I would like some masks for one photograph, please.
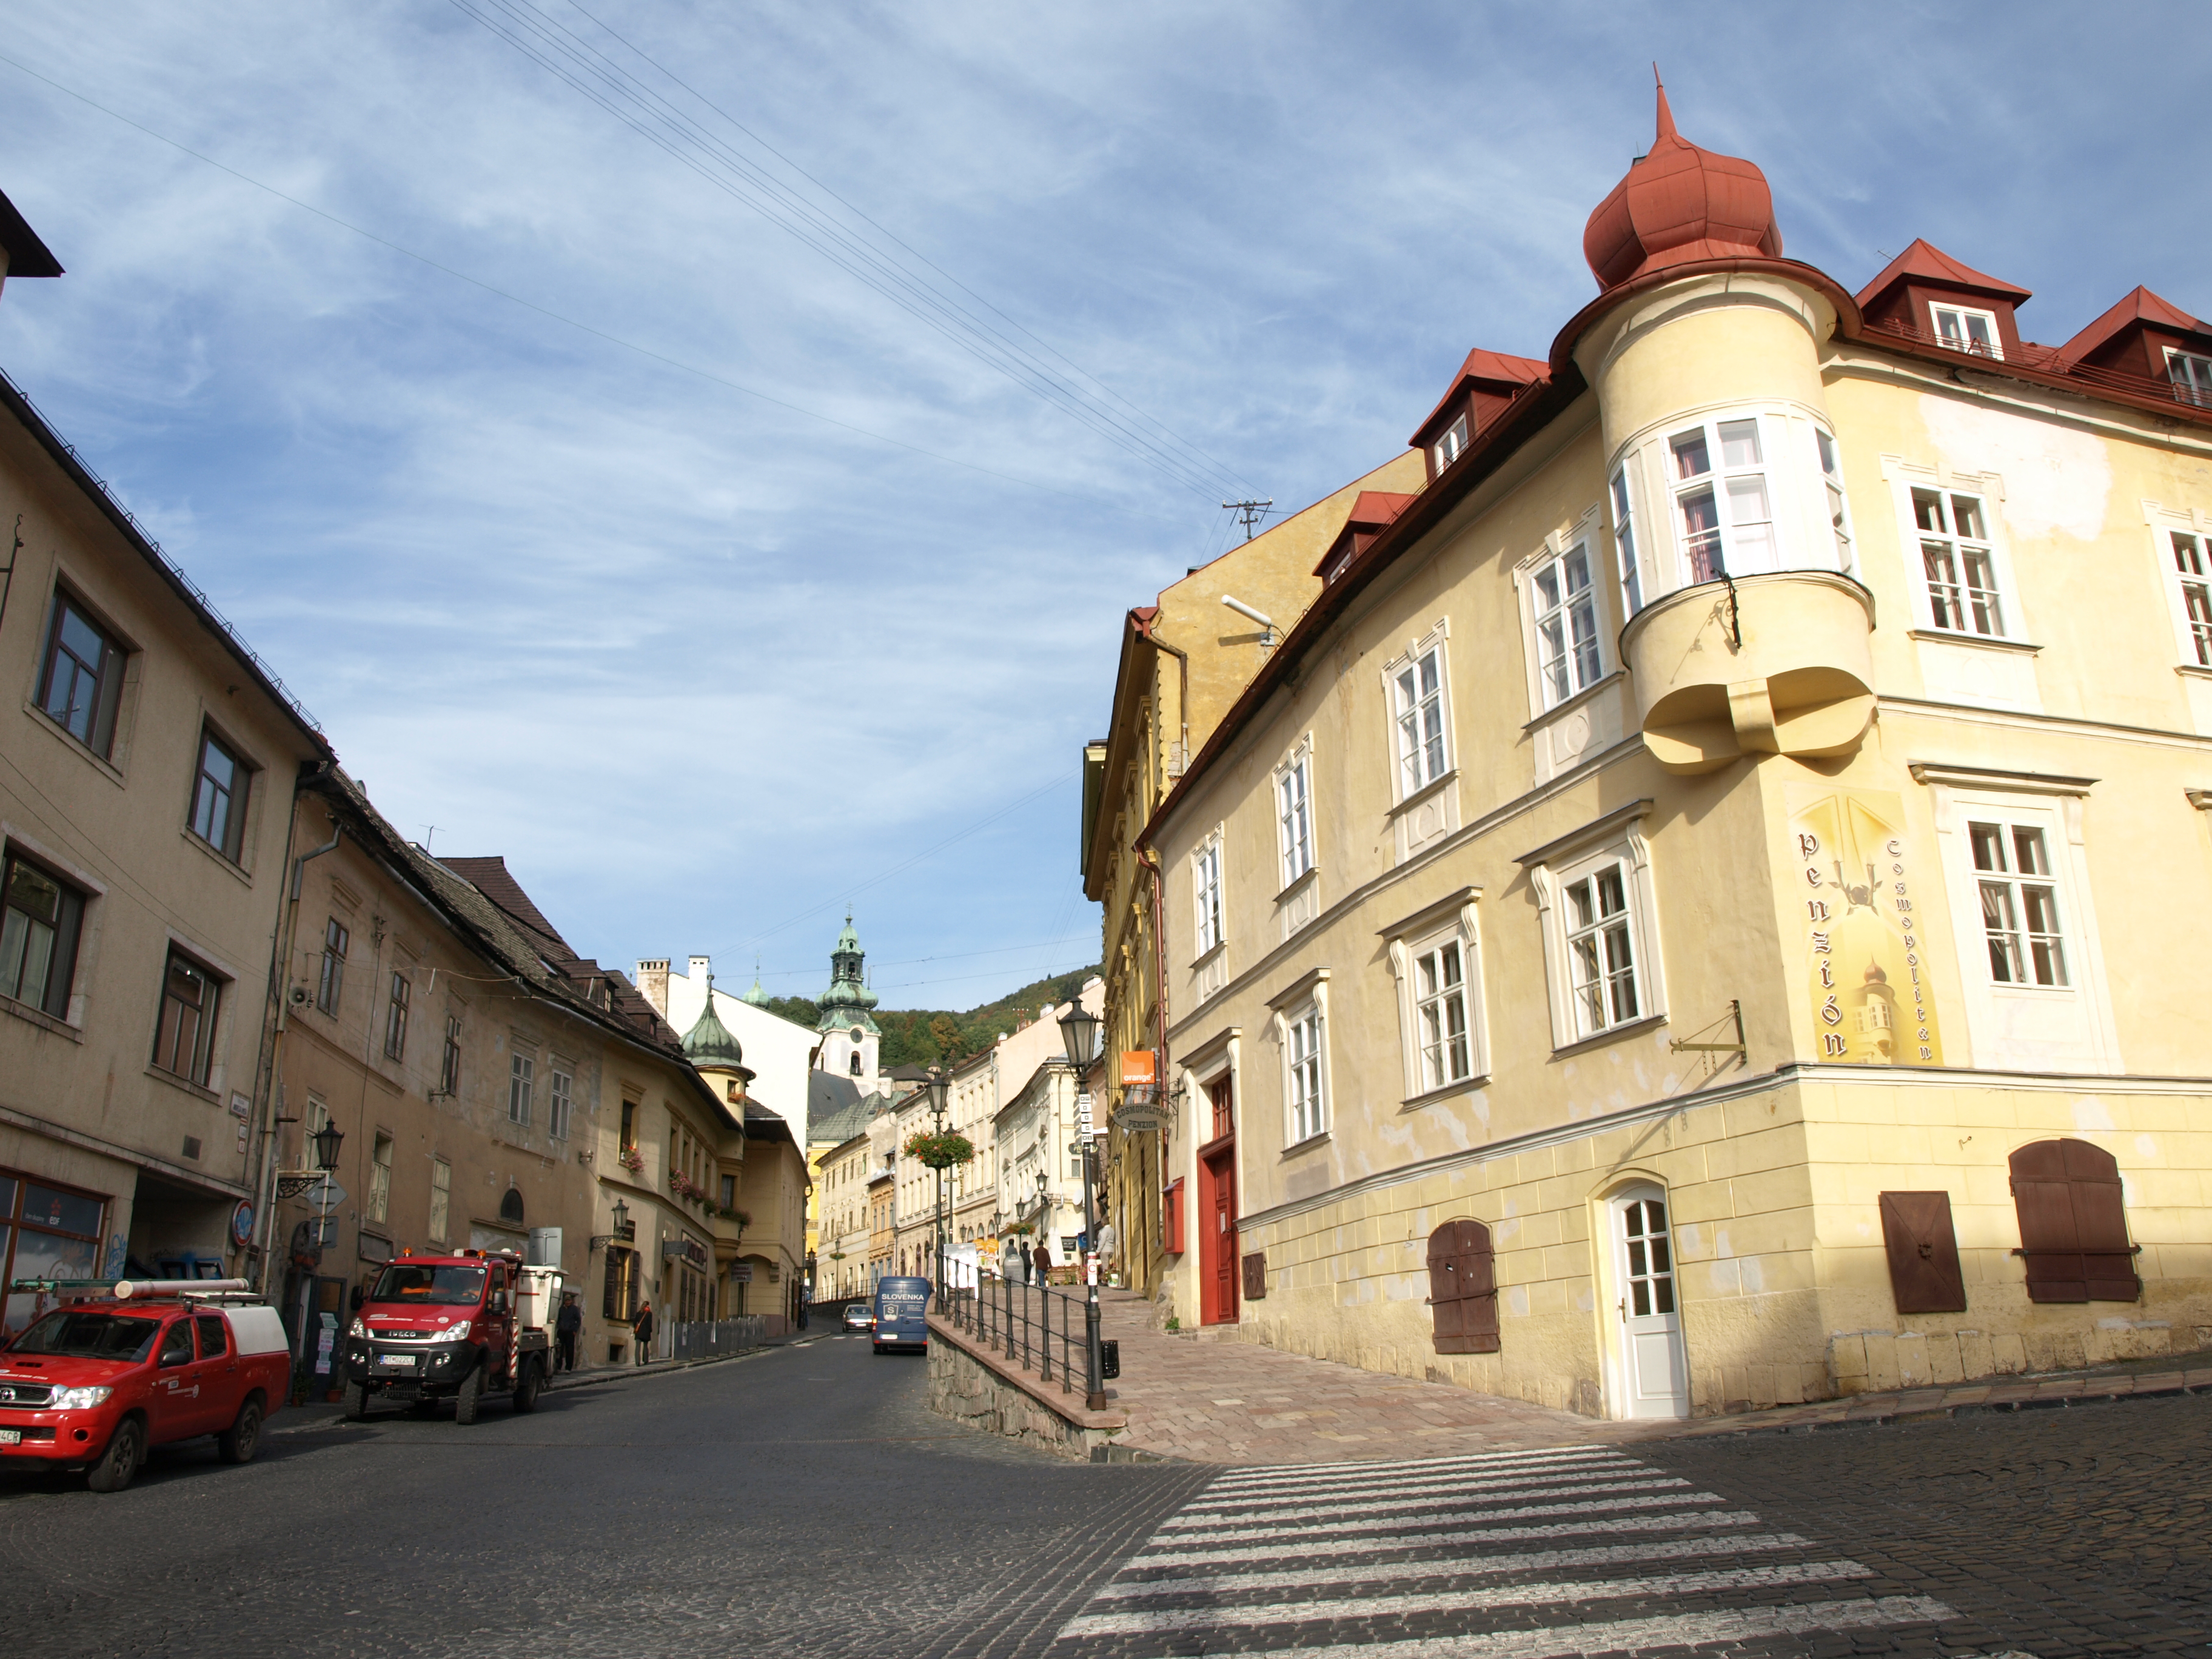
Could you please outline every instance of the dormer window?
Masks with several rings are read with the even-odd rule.
[[[2167,349],[2166,354],[2167,373],[2173,387],[2176,399],[2203,407],[2212,407],[2212,358]]]
[[[1470,425],[1468,416],[1462,412],[1453,422],[1435,445],[1437,471],[1440,473],[1462,454],[1469,446]]]
[[[1939,342],[1947,348],[1996,359],[2003,357],[1995,313],[1990,312],[1944,305],[1931,305],[1930,311]]]

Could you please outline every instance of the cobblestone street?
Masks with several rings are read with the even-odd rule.
[[[0,1559],[41,1652],[92,1655],[766,1653],[840,1659],[1041,1659],[1291,1651],[1370,1659],[1606,1653],[2037,1655],[2211,1652],[2212,1400],[2188,1395],[1832,1430],[1479,1450],[1431,1459],[1220,1466],[1066,1463],[951,1426],[922,1410],[923,1362],[870,1354],[866,1340],[829,1336],[726,1364],[556,1392],[526,1419],[493,1407],[474,1428],[393,1414],[357,1427],[281,1414],[258,1463],[230,1470],[201,1446],[158,1455],[131,1492],[102,1498],[62,1478],[0,1486]],[[307,1539],[327,1541],[343,1569],[270,1572]]]

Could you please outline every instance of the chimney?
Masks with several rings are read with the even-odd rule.
[[[700,990],[703,999],[707,994],[708,977],[711,970],[711,957],[694,954],[689,960],[689,977],[694,987]]]
[[[52,277],[63,275],[63,268],[8,198],[0,192],[0,290],[3,290],[7,277]]]
[[[640,991],[664,1020],[667,1018],[667,1000],[670,959],[640,959],[636,965],[636,983]]]

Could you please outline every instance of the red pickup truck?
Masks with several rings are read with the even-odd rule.
[[[93,1492],[116,1492],[129,1485],[152,1447],[214,1434],[225,1461],[244,1464],[255,1455],[265,1418],[286,1399],[289,1382],[289,1346],[278,1314],[264,1304],[230,1299],[204,1280],[186,1291],[182,1285],[117,1285],[115,1295],[93,1295],[72,1301],[37,1320],[0,1354],[0,1472],[83,1468]]]

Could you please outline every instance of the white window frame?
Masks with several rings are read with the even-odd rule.
[[[1650,848],[1640,825],[1652,802],[1639,801],[1522,858],[1538,898],[1555,1052],[1666,1020],[1666,984]],[[1583,883],[1599,879],[1608,870],[1619,871],[1623,902],[1620,924],[1625,928],[1637,1005],[1633,1014],[1617,1018],[1610,994],[1601,998],[1598,1019],[1594,1022],[1575,963],[1575,945],[1586,933],[1572,915],[1572,894]]]
[[[1912,775],[1930,788],[1972,1065],[2008,1070],[2117,1072],[2122,1068],[2102,950],[2092,898],[2086,846],[2087,781],[1997,773],[1915,762]],[[2027,879],[2053,888],[2066,959],[2066,985],[2038,983],[2032,969],[2024,982],[1996,978],[1981,896],[1984,880],[2020,880],[2018,873],[1987,872],[1975,868],[1972,825],[1991,823],[2038,830],[2048,860],[2049,876]],[[2014,915],[2025,922],[2015,892]]]
[[[1389,955],[1396,983],[1405,1104],[1410,1107],[1477,1087],[1488,1078],[1490,1068],[1482,956],[1478,911],[1480,890],[1470,886],[1389,929]],[[1463,1075],[1431,1074],[1429,1070],[1423,964],[1446,949],[1456,951],[1462,969],[1457,994],[1464,1010],[1467,1071]]]
[[[1308,733],[1273,773],[1272,797],[1277,823],[1282,889],[1286,891],[1311,873],[1317,866],[1313,808],[1313,740]]]
[[[1971,637],[2004,639],[2014,636],[2007,622],[2012,609],[2002,583],[1986,496],[1962,489],[1913,485],[1909,489],[1915,550],[1920,557],[1920,592],[1931,630]]]
[[[2003,526],[2004,485],[2000,475],[1956,473],[1911,464],[1886,455],[1883,467],[1894,492],[1900,553],[1914,605],[1915,628],[1948,641],[2021,644],[2031,637]],[[1947,544],[1954,550],[1967,628],[1939,623],[1923,541]],[[1985,633],[1971,627],[1973,617],[1964,561],[1954,551],[1962,544],[1986,553],[2003,631]],[[1956,534],[1954,499],[1962,495],[1977,501],[1982,536],[1961,538]],[[1924,532],[1920,528],[1917,493],[1943,497],[1945,532]]]
[[[1328,969],[1317,968],[1273,998],[1273,1033],[1279,1054],[1284,1147],[1287,1152],[1327,1136],[1331,1133],[1334,1094],[1328,1048]]]
[[[1643,582],[1636,529],[1637,513],[1633,500],[1630,461],[1626,456],[1609,476],[1607,498],[1616,556],[1617,578],[1620,585],[1625,614],[1631,617],[1644,607]]]
[[[1930,302],[1930,329],[1938,345],[1966,354],[2002,361],[2004,354],[1996,315],[1993,311],[1952,303]],[[1971,325],[1975,320],[1985,325],[1985,340],[1973,339]],[[1955,333],[1947,334],[1943,325],[1946,316],[1956,319]]]
[[[1455,771],[1448,627],[1441,619],[1425,637],[1409,642],[1405,651],[1384,665],[1382,674],[1389,723],[1388,742],[1391,762],[1394,803],[1401,803],[1442,782]],[[1424,690],[1423,667],[1432,656],[1435,665],[1434,696]],[[1414,684],[1414,701],[1409,704],[1401,680],[1411,675]],[[1433,729],[1426,715],[1433,705]],[[1409,728],[1415,740],[1408,744]]]
[[[1190,854],[1194,910],[1194,960],[1202,960],[1221,947],[1224,937],[1225,907],[1224,902],[1223,833],[1217,826]]]
[[[1682,587],[1728,576],[1758,574],[1789,568],[1783,549],[1785,514],[1776,470],[1784,465],[1777,439],[1786,434],[1786,423],[1756,410],[1717,411],[1662,428],[1659,453],[1665,469]],[[1687,503],[1702,494],[1711,497],[1715,518],[1711,530],[1692,533],[1686,515]],[[1707,463],[1703,471],[1685,475],[1683,469],[1693,439],[1701,446]],[[1741,516],[1739,503],[1749,501],[1754,488],[1765,517]],[[1741,448],[1747,426],[1755,455],[1745,461]],[[1703,549],[1692,544],[1709,537],[1711,544]],[[1710,562],[1701,575],[1698,562],[1702,556]]]
[[[1564,547],[1550,547],[1527,564],[1520,582],[1525,599],[1525,640],[1535,685],[1537,710],[1544,713],[1578,696],[1604,679],[1611,670],[1605,646],[1607,615],[1601,577],[1602,566],[1590,537],[1563,539]],[[1553,659],[1546,629],[1553,622],[1559,625],[1559,656]],[[1587,637],[1577,641],[1574,612],[1580,607],[1587,609]],[[1578,562],[1585,581],[1580,591],[1567,587],[1569,569]],[[1557,579],[1559,596],[1555,602],[1545,591],[1547,574]]]
[[[1848,574],[1855,573],[1857,567],[1856,538],[1840,457],[1840,446],[1834,434],[1825,427],[1815,424],[1813,428],[1816,455],[1824,485],[1824,507],[1834,540],[1838,571]]]
[[[1462,411],[1440,437],[1434,447],[1437,473],[1440,475],[1468,448],[1473,430],[1470,412]]]
[[[2186,667],[2212,670],[2212,532],[2197,523],[2168,519],[2167,515],[2153,514],[2154,531],[2164,586],[2172,613],[2179,663]]]
[[[2176,400],[2202,407],[2212,405],[2212,357],[2169,346],[2164,349],[2164,359],[2168,380]],[[2185,366],[2185,375],[2178,379],[2174,373],[2177,364]]]
[[[2069,967],[2067,906],[2062,899],[2050,827],[2040,814],[2028,815],[2004,810],[1968,811],[1965,830],[1980,906],[1990,981],[2009,989],[2071,990],[2073,983]]]

